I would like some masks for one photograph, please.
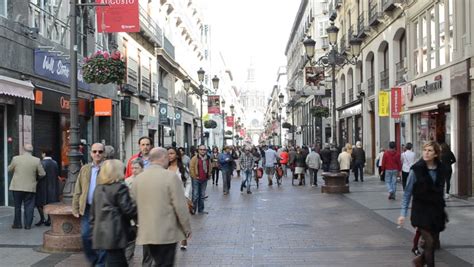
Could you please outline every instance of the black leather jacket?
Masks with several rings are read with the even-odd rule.
[[[130,196],[127,186],[120,182],[106,185],[97,185],[94,192],[93,203],[90,212],[90,222],[93,234],[92,241],[94,249],[121,249],[126,247],[129,240],[135,238],[132,236],[133,230],[129,221],[137,219],[137,208],[135,202]]]

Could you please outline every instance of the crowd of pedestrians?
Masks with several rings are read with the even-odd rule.
[[[92,266],[132,266],[136,244],[143,246],[142,266],[173,266],[177,244],[182,250],[186,250],[191,236],[190,215],[208,215],[205,205],[207,182],[212,179],[212,186],[218,187],[220,172],[224,196],[230,194],[232,177],[241,178],[240,193],[252,194],[252,184],[258,184],[260,167],[267,176],[268,186],[273,186],[274,176],[289,177],[301,186],[306,185],[306,177],[311,187],[318,187],[318,173],[332,171],[338,164],[340,172],[345,172],[347,185],[352,171],[355,182],[364,182],[364,169],[366,165],[366,154],[359,140],[354,146],[346,143],[334,157],[335,147],[325,143],[322,149],[317,146],[291,146],[287,147],[267,146],[244,146],[240,147],[226,146],[220,152],[218,147],[209,148],[204,145],[191,149],[188,155],[186,149],[173,146],[166,148],[153,148],[150,137],[143,137],[138,140],[139,152],[128,159],[125,166],[120,160],[113,159],[113,148],[100,143],[91,144],[90,151],[91,162],[83,164],[79,172],[72,199],[72,214],[80,219],[84,254]],[[375,165],[379,170],[380,180],[386,183],[389,200],[395,200],[397,183],[401,183],[404,190],[401,213],[398,223],[403,226],[412,197],[411,223],[417,230],[413,251],[417,257],[414,261],[415,266],[434,266],[434,250],[440,246],[439,233],[444,230],[447,219],[444,199],[449,197],[452,164],[457,161],[448,145],[429,142],[424,145],[419,159],[411,143],[407,143],[400,154],[395,142],[389,142],[388,147],[381,150],[375,161]],[[7,170],[14,174],[10,187],[14,197],[15,213],[12,229],[31,229],[34,207],[38,209],[40,218],[35,226],[50,225],[52,220],[43,213],[43,206],[60,201],[62,180],[60,176],[57,162],[53,160],[50,149],[42,151],[42,159],[34,157],[32,145],[24,145],[24,154],[13,158]],[[424,240],[423,252],[417,246],[419,238]],[[24,224],[21,219],[21,205],[24,205]]]

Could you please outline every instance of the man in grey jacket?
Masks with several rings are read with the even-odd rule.
[[[13,229],[22,229],[21,210],[22,202],[24,206],[24,229],[31,229],[35,204],[35,198],[37,179],[38,177],[42,178],[46,175],[45,171],[41,163],[40,159],[32,155],[33,147],[31,144],[25,144],[23,155],[15,156],[8,167],[8,171],[13,173],[13,177],[9,189],[12,191],[14,200],[14,222],[12,226]]]
[[[306,158],[306,165],[308,166],[310,175],[310,182],[311,186],[318,186],[317,179],[317,173],[321,166],[321,158],[319,154],[317,153],[315,149],[312,149],[311,151]]]

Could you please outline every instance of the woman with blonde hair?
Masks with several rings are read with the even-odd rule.
[[[92,241],[94,249],[103,249],[107,251],[106,266],[128,266],[125,254],[125,249],[129,241],[134,238],[131,234],[131,225],[130,220],[137,220],[137,208],[135,202],[130,196],[127,186],[123,183],[125,166],[121,161],[113,159],[105,161],[102,165],[98,178],[98,182],[94,192],[93,202],[91,207],[90,222],[93,234]]]

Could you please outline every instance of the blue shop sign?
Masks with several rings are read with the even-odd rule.
[[[46,51],[35,49],[34,54],[34,70],[36,74],[49,79],[56,81],[62,82],[69,85],[70,83],[70,62],[60,57],[53,53]],[[77,77],[78,81],[78,87],[85,89],[90,89],[90,85],[85,82],[82,75],[82,70],[78,66],[78,73]]]

